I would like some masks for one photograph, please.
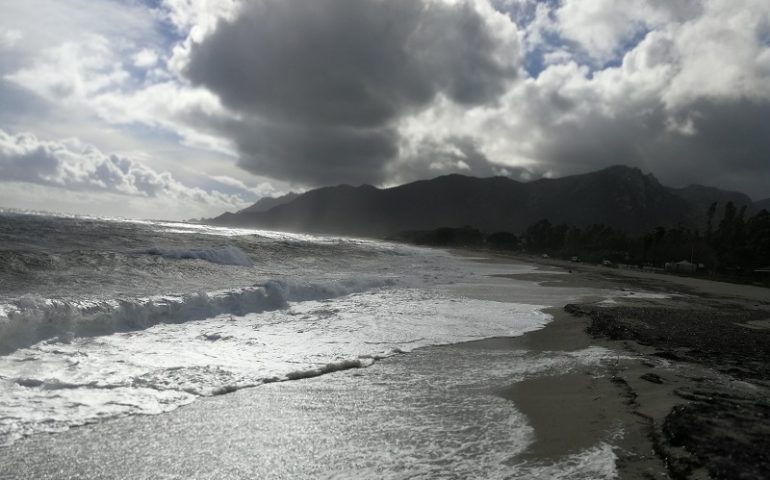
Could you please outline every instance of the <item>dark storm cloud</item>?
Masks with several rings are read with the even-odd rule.
[[[469,106],[493,102],[506,88],[507,83],[517,75],[517,49],[508,47],[501,55],[501,40],[482,13],[465,1],[451,5],[429,0],[261,0],[247,3],[235,20],[219,24],[216,31],[193,49],[186,73],[194,84],[206,87],[243,118],[225,132],[234,140],[241,154],[241,166],[254,173],[310,184],[334,182],[381,182],[384,178],[387,164],[395,158],[399,148],[395,121],[426,106],[440,93],[456,103]]]
[[[651,157],[660,159],[656,166],[668,181],[679,184],[698,182],[723,186],[731,189],[743,191],[755,197],[766,197],[770,191],[770,102],[744,100],[734,101],[702,100],[689,107],[687,114],[693,123],[693,135],[671,135],[668,141],[655,145]]]
[[[279,123],[261,120],[243,121],[231,123],[227,131],[236,141],[241,154],[239,165],[249,172],[314,185],[326,185],[342,183],[377,182],[382,178],[384,166],[397,155],[397,133],[390,127],[359,128],[347,126],[301,123]]]
[[[550,169],[560,175],[585,172],[617,164],[636,166],[656,175],[664,184],[676,186],[698,183],[742,191],[757,197],[767,196],[770,175],[770,103],[745,100],[700,100],[677,113],[678,121],[687,126],[683,131],[671,128],[670,115],[661,105],[651,105],[642,111],[618,110],[610,116],[596,112],[580,117],[580,122],[567,122],[551,125],[546,128],[547,136],[537,147],[538,156],[542,159],[541,168]]]

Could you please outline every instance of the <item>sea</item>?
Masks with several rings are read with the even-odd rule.
[[[0,456],[26,442],[83,442],[89,427],[102,424],[147,425],[147,419],[173,418],[175,411],[204,411],[213,416],[236,400],[248,402],[263,431],[251,435],[266,439],[246,458],[264,478],[615,478],[615,456],[610,439],[551,463],[517,461],[537,435],[514,403],[495,394],[488,386],[613,362],[617,353],[596,347],[574,352],[531,355],[524,351],[483,354],[469,350],[458,351],[451,365],[417,361],[426,349],[493,337],[516,337],[544,327],[552,317],[542,310],[598,293],[587,289],[543,287],[534,282],[505,279],[500,274],[544,272],[533,265],[489,261],[445,251],[374,240],[220,227],[190,223],[98,218],[0,210]],[[325,446],[322,454],[305,455],[289,444],[274,443],[283,436]],[[310,401],[288,414],[288,404]],[[1,478],[25,478],[5,470]],[[321,457],[334,460],[326,471]],[[624,292],[599,292],[607,298]],[[231,478],[213,471],[210,478]]]

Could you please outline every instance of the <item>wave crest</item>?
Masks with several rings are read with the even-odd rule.
[[[7,354],[19,348],[27,347],[44,340],[66,342],[75,337],[106,335],[117,332],[145,329],[161,323],[180,323],[209,318],[225,314],[242,315],[286,308],[290,302],[327,299],[393,284],[393,280],[373,279],[347,279],[316,283],[291,282],[283,280],[270,280],[262,284],[251,287],[211,292],[201,292],[183,295],[140,298],[96,300],[70,300],[48,299],[32,295],[26,295],[8,304],[0,305],[0,355]]]
[[[197,259],[207,261],[211,263],[226,265],[244,266],[248,267],[253,266],[252,260],[244,251],[237,247],[228,245],[214,247],[193,249],[185,248],[169,248],[155,247],[139,252],[147,254],[159,256],[170,259]]]

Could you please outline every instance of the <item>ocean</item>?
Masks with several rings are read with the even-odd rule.
[[[529,377],[603,366],[618,354],[595,346],[578,351],[533,355],[526,351],[484,352],[459,348],[448,358],[446,348],[483,338],[519,336],[544,327],[552,318],[542,310],[590,295],[621,296],[626,293],[540,286],[536,283],[500,278],[499,274],[542,272],[534,266],[484,261],[443,251],[371,240],[216,227],[197,224],[65,216],[6,211],[0,213],[0,446],[0,452],[27,441],[89,431],[81,426],[125,422],[143,426],[150,419],[175,419],[237,401],[251,402],[249,423],[258,416],[260,428],[238,432],[244,443],[265,440],[250,454],[251,478],[261,471],[264,478],[533,478],[612,478],[616,476],[611,438],[550,464],[518,462],[536,434],[514,404],[491,391],[488,385],[512,383]],[[309,441],[324,445],[323,452],[303,457],[296,450]],[[446,344],[440,365],[430,352]],[[286,415],[285,410],[300,400],[307,402]],[[269,443],[284,434],[287,443]],[[324,458],[334,460],[326,471]]]

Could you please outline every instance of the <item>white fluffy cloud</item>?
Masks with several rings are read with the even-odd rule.
[[[13,29],[5,28],[0,27],[0,49],[5,48],[9,49],[14,47],[23,37],[23,35],[21,31],[17,29]]]
[[[152,67],[156,66],[159,61],[159,57],[158,53],[154,49],[146,48],[141,50],[133,55],[133,63],[135,67],[143,69],[148,69]]]
[[[32,0],[0,5],[0,16],[16,28],[9,30],[0,23],[0,41],[8,53],[0,56],[0,99],[16,111],[0,112],[0,130],[40,132],[45,138],[88,138],[84,141],[43,142],[64,158],[84,160],[78,163],[84,170],[79,173],[66,162],[61,163],[57,175],[40,176],[33,164],[5,163],[0,177],[9,191],[24,192],[17,184],[22,172],[29,171],[25,181],[57,187],[54,197],[61,197],[65,188],[78,193],[90,188],[85,208],[92,204],[94,196],[105,199],[109,191],[114,205],[121,205],[114,195],[133,195],[131,215],[147,207],[150,215],[158,213],[157,205],[150,207],[153,198],[170,197],[206,215],[240,207],[266,194],[281,193],[285,187],[252,176],[236,185],[221,182],[225,178],[238,176],[232,143],[218,132],[223,121],[231,117],[214,94],[204,89],[192,87],[174,71],[172,63],[184,61],[184,51],[212,30],[218,18],[227,16],[236,2],[225,0],[164,0],[151,7],[143,3],[112,0]],[[137,151],[129,156],[103,154],[97,165],[84,159],[83,144],[95,151]],[[3,206],[31,205],[29,199],[16,201],[4,194]],[[130,157],[132,178],[116,174]],[[69,199],[73,202],[83,198],[80,194]],[[145,201],[137,201],[141,192]],[[8,182],[16,182],[13,190]]]
[[[43,51],[33,65],[5,76],[6,79],[16,83],[52,101],[71,101],[89,98],[102,92],[117,89],[130,80],[130,75],[124,68],[116,53],[106,38],[98,35],[89,35],[80,42],[66,42],[56,47]]]
[[[237,193],[223,193],[217,190],[208,190],[183,184],[168,172],[157,172],[141,162],[124,155],[102,152],[93,146],[81,142],[76,139],[68,139],[57,141],[43,141],[30,134],[11,134],[0,130],[0,177],[5,181],[20,182],[57,187],[71,191],[102,192],[131,196],[160,199],[183,204],[198,203],[219,209],[242,208],[256,198],[257,189],[251,189],[241,182],[229,181],[230,190]]]
[[[552,13],[555,18],[552,26],[563,38],[576,42],[590,57],[599,61],[607,61],[623,54],[629,42],[639,35],[643,35],[652,30],[666,28],[674,23],[685,21],[700,14],[702,7],[702,2],[698,0],[566,0]]]
[[[227,153],[233,152],[227,140],[213,133],[213,127],[232,116],[221,106],[218,97],[204,89],[191,87],[177,80],[166,70],[151,67],[159,62],[158,55],[151,49],[142,49],[127,58],[131,50],[121,50],[114,42],[102,36],[95,35],[86,38],[84,42],[68,42],[43,52],[32,65],[7,75],[6,79],[52,102],[90,111],[105,122],[124,125],[139,124],[162,129],[178,135],[188,144]],[[138,78],[130,73],[130,66],[139,67],[149,71],[146,78]]]

